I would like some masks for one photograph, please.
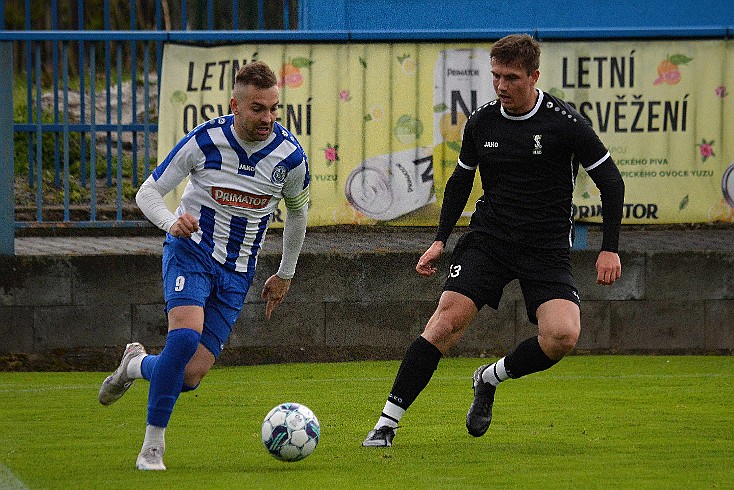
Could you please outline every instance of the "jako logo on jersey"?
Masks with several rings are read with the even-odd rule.
[[[285,165],[279,164],[273,170],[271,177],[272,182],[279,185],[284,183],[286,179],[287,173],[287,168]]]
[[[272,196],[264,195],[257,195],[230,189],[216,187],[212,187],[212,196],[215,201],[222,205],[247,208],[250,209],[262,209],[268,205]]]
[[[498,148],[499,145],[498,142],[490,141],[488,141],[484,143],[484,147],[487,148]]]
[[[533,151],[533,154],[538,155],[542,154],[542,146],[540,142],[542,135],[537,134],[533,136],[535,143]]]

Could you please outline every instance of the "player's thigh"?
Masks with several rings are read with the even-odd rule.
[[[205,254],[195,243],[187,239],[174,238],[169,236],[164,243],[162,265],[163,287],[164,298],[167,312],[181,306],[196,306],[203,308],[212,290],[214,277],[212,269],[212,259]]]
[[[538,310],[540,306],[549,301],[557,299],[566,300],[573,303],[578,307],[581,302],[571,268],[570,252],[566,250],[529,250],[524,253],[520,262],[519,281],[526,307],[528,318],[533,324],[538,324]]]
[[[469,232],[461,237],[454,250],[449,268],[449,272],[444,285],[444,292],[451,291],[462,295],[472,300],[479,311],[485,304],[497,310],[505,286],[514,278],[512,271],[506,265],[502,255],[506,252],[501,246],[490,245],[480,242],[487,238],[475,232]]]
[[[212,354],[215,359],[219,357],[231,333],[233,327],[239,316],[244,305],[247,293],[251,284],[253,275],[229,270],[222,267],[218,272],[213,290],[204,307],[204,327],[201,342]]]
[[[574,343],[580,332],[580,312],[579,305],[575,302],[564,299],[552,299],[541,304],[536,311],[538,320],[539,335],[549,338],[561,339],[567,338]]]

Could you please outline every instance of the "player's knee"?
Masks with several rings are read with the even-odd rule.
[[[208,370],[201,366],[192,366],[191,364],[185,369],[184,380],[182,391],[191,391],[197,388],[206,374],[207,374]]]
[[[428,323],[422,335],[440,350],[444,354],[454,345],[459,341],[463,334],[465,327],[460,324],[444,321],[437,319]]]
[[[563,335],[559,338],[557,342],[559,350],[563,352],[563,355],[565,355],[572,351],[575,347],[577,343],[579,336],[578,332],[568,332]]]
[[[565,330],[560,330],[553,333],[548,340],[550,345],[548,346],[551,353],[550,358],[559,359],[572,351],[576,345],[579,337],[579,333],[578,329],[563,329]]]

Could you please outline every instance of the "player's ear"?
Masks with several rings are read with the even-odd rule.
[[[230,102],[230,109],[233,114],[238,114],[239,112],[237,105],[237,101],[235,97],[231,97]]]

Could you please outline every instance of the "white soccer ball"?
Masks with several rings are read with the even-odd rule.
[[[273,408],[266,416],[263,422],[261,434],[263,444],[272,456],[282,461],[292,462],[302,460],[313,452],[320,438],[320,423],[312,411],[304,405],[296,403],[282,403]]]

